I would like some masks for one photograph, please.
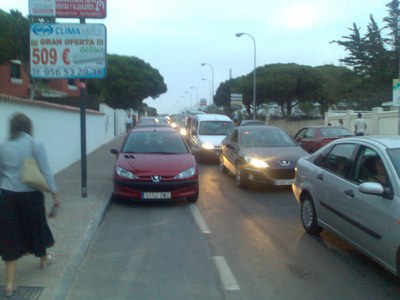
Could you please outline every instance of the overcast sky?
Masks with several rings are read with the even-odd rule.
[[[329,64],[339,65],[339,59],[346,55],[342,47],[329,43],[351,33],[349,29],[355,22],[361,29],[361,33],[365,34],[371,13],[378,24],[382,26],[382,19],[388,15],[386,5],[391,0],[204,0],[200,1],[188,0],[107,0],[107,18],[92,20],[87,19],[86,23],[104,23],[107,28],[107,53],[138,57],[160,71],[169,91],[155,100],[151,99],[144,101],[150,106],[157,108],[159,113],[175,113],[192,103],[193,109],[198,98],[206,98],[209,103],[212,74],[211,64],[214,70],[214,88],[215,92],[221,82],[252,72],[254,64],[254,42],[249,36],[236,37],[235,33],[244,32],[253,36],[256,42],[256,65],[261,66],[273,63],[293,63],[314,66]],[[1,0],[0,8],[8,12],[12,9],[17,9],[27,16],[29,9],[28,0]],[[59,22],[68,23],[79,22],[74,19],[58,19]],[[210,65],[201,66],[202,62]]]

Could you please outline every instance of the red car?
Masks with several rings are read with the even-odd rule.
[[[120,150],[116,149],[111,149],[111,153],[116,155],[114,174],[113,178],[114,182],[114,189],[113,196],[114,200],[126,199],[143,201],[152,200],[166,200],[178,198],[186,198],[188,202],[197,202],[199,194],[198,171],[195,158],[191,153],[186,143],[178,132],[174,129],[170,127],[146,127],[142,128],[133,129],[125,139]]]
[[[354,135],[351,131],[344,127],[328,126],[307,126],[298,131],[294,137],[297,143],[310,153],[312,153],[316,151],[325,145],[334,140],[345,137],[354,136]]]

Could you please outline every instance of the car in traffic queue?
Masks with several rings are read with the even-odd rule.
[[[354,135],[351,131],[344,127],[336,126],[306,126],[301,129],[295,134],[294,138],[297,143],[310,153],[312,153],[316,151],[325,145],[332,141],[340,138],[354,136]]]
[[[260,120],[244,120],[238,125],[241,126],[263,126],[268,124],[264,121]]]
[[[225,115],[219,114],[197,114],[190,118],[189,137],[189,144],[193,153],[199,161],[207,160],[213,160],[218,161],[218,158],[221,152],[221,142],[231,131],[235,127],[231,119]]]
[[[179,198],[186,198],[188,202],[197,202],[199,195],[198,170],[195,158],[191,153],[187,144],[179,133],[171,127],[145,127],[133,129],[125,139],[120,150],[115,148],[110,151],[116,156],[113,179],[114,184],[113,197],[116,202],[123,199],[144,201],[153,200],[169,200]]]
[[[400,136],[363,136],[335,140],[309,156],[301,158],[297,165],[295,179],[292,186],[293,193],[300,206],[300,218],[305,231],[311,234],[318,234],[324,229],[334,233],[374,260],[395,275],[399,275],[400,271]]]
[[[151,117],[141,117],[136,127],[172,127],[171,124],[166,117],[161,117],[153,116]]]
[[[220,158],[219,163],[221,172],[225,173],[229,171],[234,174],[237,186],[242,187],[248,186],[250,182],[275,186],[290,186],[294,178],[296,164],[299,158],[308,154],[305,150],[300,147],[287,133],[278,127],[270,126],[257,126],[238,126],[222,141]]]

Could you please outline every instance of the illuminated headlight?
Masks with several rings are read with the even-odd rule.
[[[181,128],[180,130],[180,134],[183,136],[186,136],[187,134],[187,130],[185,128]]]
[[[211,143],[204,143],[203,145],[202,143],[202,148],[207,150],[211,150],[215,148],[214,147]]]
[[[137,179],[138,177],[132,173],[122,168],[118,167],[116,169],[117,174],[121,177],[131,179]]]
[[[176,176],[173,178],[178,179],[184,179],[192,177],[195,173],[195,169],[196,168],[192,167],[188,169],[187,170],[180,173]]]
[[[171,123],[171,127],[176,128],[177,126],[177,124],[175,123]]]
[[[264,168],[268,168],[270,166],[264,161],[259,159],[248,157],[246,155],[245,159],[247,163],[257,168],[261,168],[260,169]]]

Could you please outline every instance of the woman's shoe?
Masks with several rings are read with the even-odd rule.
[[[5,297],[7,298],[11,298],[16,290],[17,290],[17,286],[12,287],[14,288],[8,289],[6,287],[5,292]]]
[[[47,255],[47,259],[45,261],[41,260],[40,264],[40,268],[43,269],[44,269],[54,262],[55,260],[55,254],[53,253],[48,253]]]

